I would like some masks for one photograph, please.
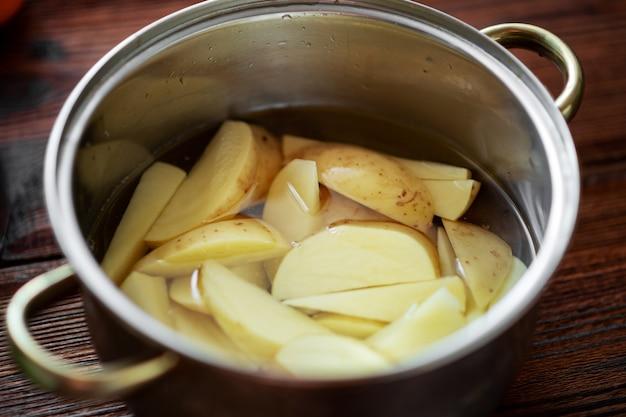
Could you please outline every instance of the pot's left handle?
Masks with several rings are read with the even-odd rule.
[[[162,376],[174,367],[178,361],[178,357],[172,353],[165,353],[157,357],[135,364],[122,363],[108,364],[100,371],[90,372],[69,363],[45,350],[32,336],[28,327],[28,316],[34,308],[65,292],[75,285],[76,281],[70,266],[64,265],[33,278],[15,293],[8,306],[6,316],[6,328],[12,347],[15,359],[32,380],[49,390],[69,395],[93,398],[103,398],[122,395],[140,387]]]

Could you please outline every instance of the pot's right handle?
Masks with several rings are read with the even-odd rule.
[[[13,296],[7,309],[6,318],[7,333],[12,346],[15,359],[32,380],[49,390],[74,396],[94,398],[103,398],[122,395],[140,387],[162,376],[177,364],[178,358],[175,354],[167,352],[156,357],[136,364],[121,363],[105,365],[100,372],[92,372],[68,363],[50,353],[37,342],[29,331],[27,320],[30,313],[34,307],[46,302],[75,285],[75,279],[70,265],[64,265],[34,278],[21,287]]]
[[[579,60],[571,49],[558,37],[545,29],[532,25],[520,23],[504,23],[485,28],[480,31],[506,48],[519,48],[532,50],[551,59],[559,68],[565,77],[565,85],[563,90],[556,100],[556,104],[567,122],[573,118],[580,105],[584,88],[584,76]]]

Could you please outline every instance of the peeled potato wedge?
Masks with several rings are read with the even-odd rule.
[[[301,336],[291,341],[279,350],[276,356],[277,363],[292,374],[300,377],[325,378],[355,377],[383,371],[389,367],[389,362],[382,356],[358,340],[342,336],[330,334]]]
[[[471,178],[471,171],[465,168],[445,164],[436,162],[395,158],[399,162],[414,175],[421,179],[432,180],[466,180]]]
[[[201,292],[199,282],[199,275],[198,271],[194,271],[189,277],[182,277],[173,279],[170,284],[169,289],[169,297],[176,303],[190,310],[205,314],[211,314],[209,307],[204,302]]]
[[[254,262],[228,267],[231,271],[244,280],[260,288],[265,290],[269,290],[270,283],[267,278],[263,263],[264,262]]]
[[[477,195],[480,188],[480,183],[474,180],[422,180],[428,189],[432,198],[435,215],[450,220],[455,220],[462,216],[470,207]]]
[[[334,313],[366,319],[389,322],[398,318],[413,304],[420,304],[441,288],[447,288],[464,309],[465,303],[465,287],[463,281],[458,277],[452,276],[433,280],[382,286],[352,290],[285,300],[285,304],[295,307],[310,310]]]
[[[384,327],[386,323],[379,321],[372,320],[331,313],[320,313],[313,316],[313,319],[318,323],[336,333],[342,335],[359,339],[367,338]]]
[[[177,331],[185,336],[193,343],[215,356],[219,358],[250,369],[254,369],[259,368],[251,360],[245,357],[231,340],[227,337],[214,320],[209,316],[192,311],[174,304],[171,310],[174,326]]]
[[[214,316],[221,328],[240,349],[260,359],[271,359],[281,347],[298,336],[319,333],[330,333],[327,329],[305,315],[279,302],[266,292],[259,288],[241,279],[223,266],[210,260],[202,266],[201,274],[203,295],[206,303],[210,305]]]
[[[173,322],[170,313],[170,304],[168,294],[167,286],[164,278],[146,275],[138,272],[132,272],[124,281],[120,287],[123,292],[144,311],[163,323],[169,326],[173,326]]]
[[[134,269],[149,274],[165,276],[184,276],[190,274],[207,260],[215,260],[229,266],[261,261],[283,255],[291,247],[273,227],[260,220],[254,219],[231,219],[203,226],[193,230],[155,249],[144,257],[135,265]]]
[[[456,255],[449,240],[444,228],[439,226],[437,229],[437,249],[439,257],[441,272],[443,276],[452,275],[456,275]]]
[[[209,223],[222,216],[243,199],[249,189],[255,185],[259,155],[258,147],[254,128],[243,122],[225,121],[188,175],[147,234],[146,240],[150,246],[157,246],[204,224]]]
[[[510,272],[513,260],[511,248],[505,241],[493,233],[473,224],[456,221],[443,220],[443,225],[459,262],[460,270],[478,308],[484,310],[495,297]]]
[[[320,182],[327,187],[363,205],[405,225],[424,231],[430,226],[434,215],[432,200],[428,190],[422,182],[392,158],[363,148],[347,145],[327,145],[304,149],[302,159],[316,160]]]
[[[274,226],[289,242],[301,240],[315,232],[321,227],[321,221],[317,214],[320,208],[320,200],[319,187],[316,164],[312,161],[294,159],[285,166],[278,174],[273,181],[269,191],[263,213],[263,219]]]
[[[157,162],[149,168],[142,175],[123,216],[117,228],[101,264],[102,268],[115,283],[119,283],[122,279],[126,277],[137,260],[143,256],[147,250],[144,238],[149,229],[186,176],[184,171],[172,165]]]
[[[273,280],[272,295],[281,300],[367,287],[436,279],[439,275],[439,267],[436,250],[430,241],[422,234],[408,227],[394,223],[378,222],[347,222],[332,226],[306,239],[287,253],[280,265]]]
[[[282,151],[285,164],[298,157],[305,149],[314,146],[324,145],[324,142],[317,140],[287,134],[282,137]]]
[[[462,307],[456,298],[445,288],[441,288],[428,298],[425,302],[418,306],[410,308],[405,314],[369,338],[367,342],[376,350],[392,360],[399,361],[406,359],[460,328],[466,323],[462,311]]]

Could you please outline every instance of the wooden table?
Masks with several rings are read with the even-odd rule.
[[[514,2],[495,0],[435,0],[428,3],[479,28],[504,21],[522,21],[537,24],[557,33],[576,51],[583,63],[588,82],[583,106],[571,126],[582,166],[583,197],[577,231],[569,252],[540,305],[540,318],[530,357],[500,406],[496,416],[625,416],[626,408],[626,69],[626,0],[530,0]],[[13,292],[31,277],[62,262],[62,256],[51,235],[41,193],[41,166],[46,138],[62,102],[83,73],[113,45],[151,21],[194,2],[186,0],[72,0],[40,0],[28,2],[18,17],[0,33],[0,230],[7,228],[0,256],[0,316]],[[0,331],[0,416],[125,416],[129,413],[121,402],[69,401],[33,387],[12,364],[3,327]],[[52,306],[32,321],[40,340],[53,351],[79,364],[93,364],[97,361],[90,347],[78,296]],[[560,75],[549,63],[524,52],[522,57],[554,93],[561,87]]]

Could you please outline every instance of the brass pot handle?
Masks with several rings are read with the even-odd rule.
[[[30,313],[34,308],[60,295],[75,286],[76,282],[72,268],[66,264],[33,278],[15,293],[8,306],[6,316],[6,328],[15,359],[32,380],[46,389],[65,394],[93,398],[103,398],[122,395],[158,378],[173,368],[179,360],[174,353],[165,353],[159,356],[137,364],[121,363],[107,364],[103,371],[89,372],[69,363],[45,350],[34,338],[29,331],[27,319]]]
[[[554,34],[542,28],[532,25],[520,23],[504,23],[485,28],[480,31],[506,48],[519,48],[531,50],[549,58],[558,66],[565,78],[565,85],[561,93],[556,100],[556,104],[565,119],[569,121],[574,117],[580,105],[584,88],[584,78],[582,68],[578,59],[570,47]]]

